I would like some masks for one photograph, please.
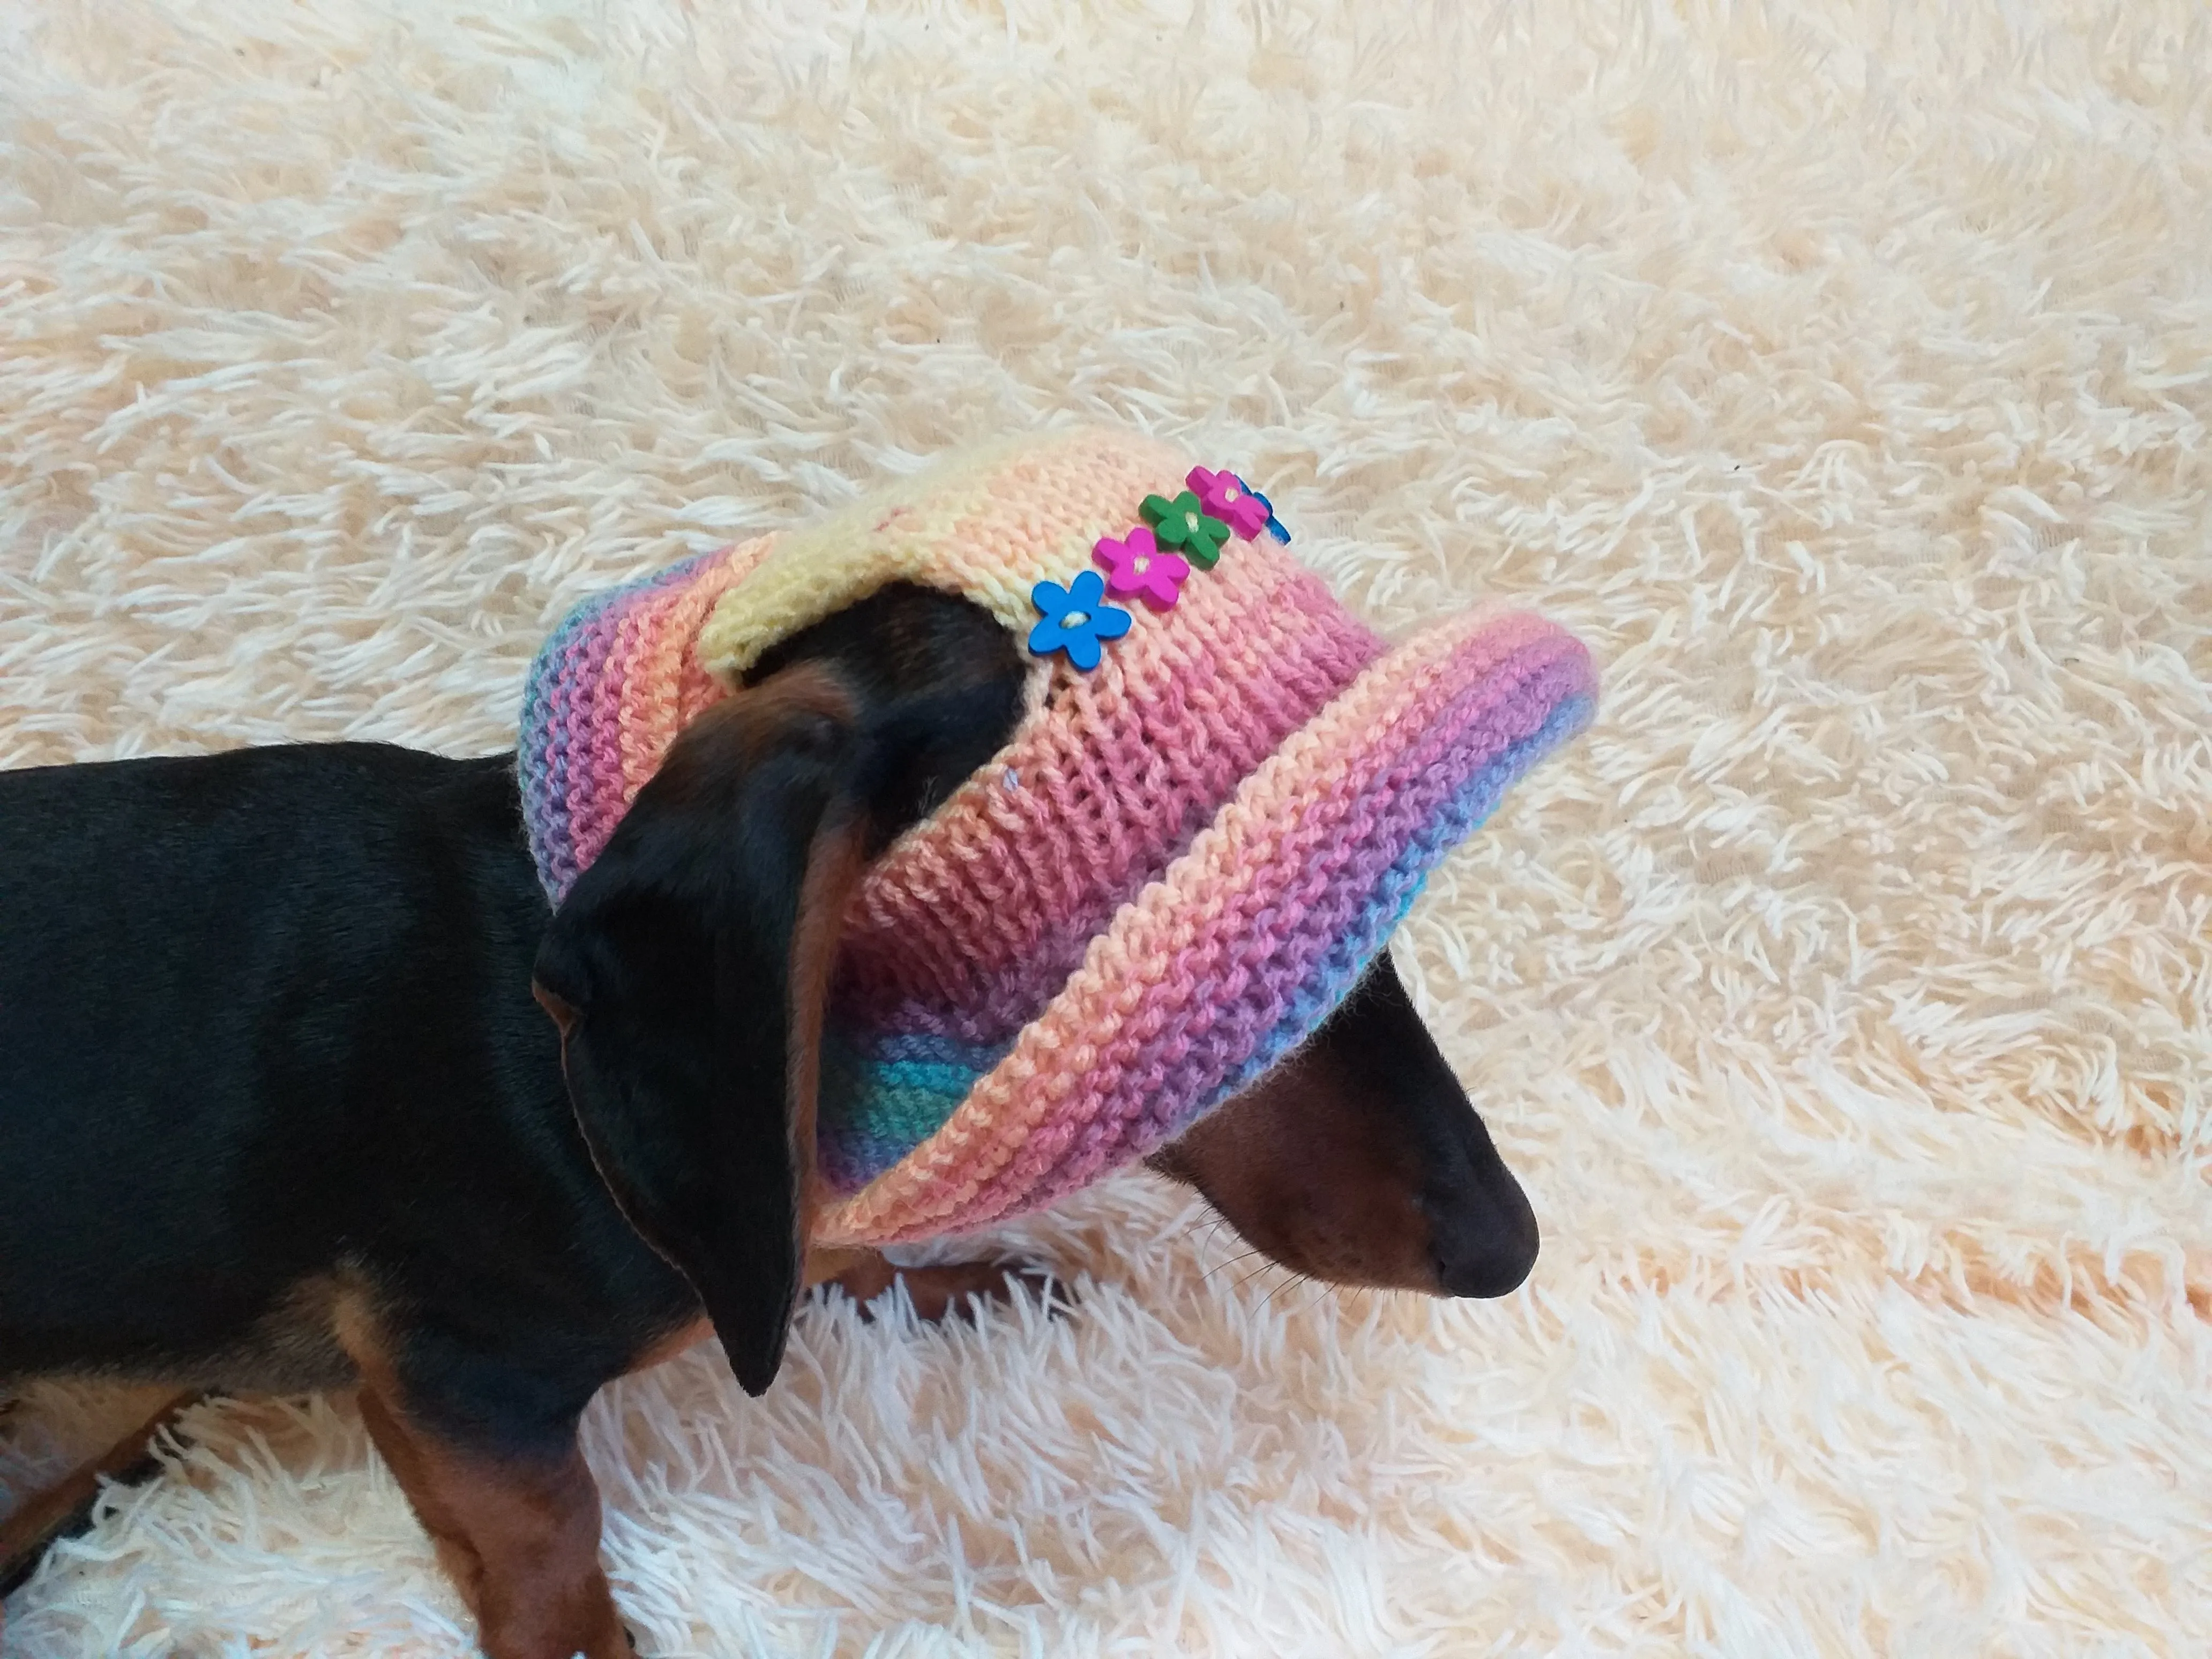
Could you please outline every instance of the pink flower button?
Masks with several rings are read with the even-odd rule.
[[[1181,585],[1190,575],[1191,565],[1181,556],[1159,550],[1152,530],[1141,526],[1132,528],[1124,538],[1102,538],[1094,545],[1094,559],[1108,571],[1106,591],[1117,595],[1141,594],[1155,610],[1170,609],[1180,598]]]
[[[1253,539],[1265,529],[1271,515],[1267,507],[1250,493],[1236,476],[1225,471],[1213,472],[1200,465],[1192,469],[1185,482],[1197,495],[1206,514],[1229,525],[1242,539]]]

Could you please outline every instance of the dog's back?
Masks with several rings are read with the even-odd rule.
[[[613,1217],[569,1127],[555,1032],[528,995],[528,965],[548,915],[522,841],[510,761],[454,761],[378,744],[343,743],[0,773],[0,1376],[89,1369],[292,1389],[347,1381],[326,1304],[362,1268],[404,1278],[410,1260],[516,1261],[530,1234]],[[412,1297],[437,1293],[435,1283],[379,1287]]]

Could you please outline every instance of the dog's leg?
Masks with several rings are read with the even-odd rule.
[[[473,1613],[478,1607],[483,1565],[459,1515],[445,1499],[428,1460],[404,1421],[374,1390],[364,1388],[359,1395],[359,1408],[372,1440],[392,1470],[418,1521],[430,1538],[441,1565]]]
[[[901,1267],[891,1263],[878,1251],[854,1251],[848,1264],[842,1251],[834,1270],[820,1274],[821,1279],[838,1285],[861,1307],[865,1317],[876,1298],[902,1279],[918,1318],[935,1323],[951,1314],[967,1314],[975,1301],[1010,1300],[1017,1284],[1062,1305],[1069,1299],[1066,1288],[1044,1270],[1016,1261],[1000,1261]]]
[[[33,1494],[21,1506],[0,1517],[0,1595],[10,1592],[29,1576],[46,1548],[88,1518],[104,1479],[129,1480],[135,1470],[150,1462],[149,1449],[156,1435],[200,1395],[190,1391],[161,1395],[136,1428],[115,1441],[107,1451],[46,1491]],[[14,1403],[0,1401],[0,1415]]]
[[[630,1659],[632,1650],[615,1609],[599,1553],[601,1514],[596,1488],[571,1432],[563,1443],[497,1455],[462,1446],[411,1419],[373,1382],[360,1395],[364,1421],[479,1624],[479,1644],[489,1659]]]
[[[600,1510],[598,1492],[575,1440],[577,1420],[597,1384],[578,1377],[560,1387],[511,1367],[488,1364],[477,1346],[423,1325],[411,1325],[401,1345],[388,1340],[383,1322],[360,1299],[346,1298],[338,1306],[335,1335],[360,1372],[363,1421],[435,1547],[441,1563],[477,1617],[485,1659],[630,1659],[632,1647],[617,1616],[599,1557]]]

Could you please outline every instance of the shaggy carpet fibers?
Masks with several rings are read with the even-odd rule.
[[[1321,1291],[1260,1267],[1172,1189],[1133,1176],[1014,1231],[1083,1294],[1064,1322],[1025,1306],[945,1333],[811,1308],[773,1394],[748,1402],[709,1348],[613,1388],[587,1420],[619,1600],[655,1655],[2201,1654],[2212,1624],[2212,15],[2181,0],[1922,5],[1586,0],[1399,7],[1348,0],[1136,5],[376,0],[20,0],[0,24],[0,764],[362,736],[470,754],[507,744],[532,647],[580,595],[684,554],[830,505],[956,442],[1082,415],[1151,427],[1263,480],[1316,567],[1386,629],[1494,593],[1540,605],[1593,641],[1607,677],[1601,720],[1435,880],[1395,946],[1426,1012],[1540,1208],[1547,1249],[1531,1285],[1495,1305]],[[463,1653],[465,1620],[349,1402],[338,1398],[197,1408],[152,1485],[124,1492],[7,1607],[13,1655]],[[76,1397],[47,1389],[16,1417],[22,1458]]]

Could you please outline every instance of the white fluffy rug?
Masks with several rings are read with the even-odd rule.
[[[1184,436],[1270,487],[1305,553],[1386,628],[1501,592],[1583,630],[1605,663],[1602,721],[1444,871],[1398,943],[1432,1020],[1540,1208],[1546,1255],[1522,1294],[1469,1306],[1285,1286],[1168,1188],[1134,1177],[1022,1231],[1084,1291],[1079,1316],[933,1334],[807,1313],[781,1384],[756,1405],[701,1351],[616,1389],[588,1422],[619,1599],[655,1655],[2116,1655],[2203,1653],[2212,1600],[2212,15],[2186,0],[1865,3],[1275,0],[1196,5],[588,0],[20,0],[0,23],[0,764],[354,735],[471,753],[507,744],[533,644],[579,595],[738,532],[786,522],[957,441],[1082,413]],[[128,1492],[8,1605],[13,1656],[459,1654],[462,1613],[346,1401],[201,1408],[155,1485]]]

